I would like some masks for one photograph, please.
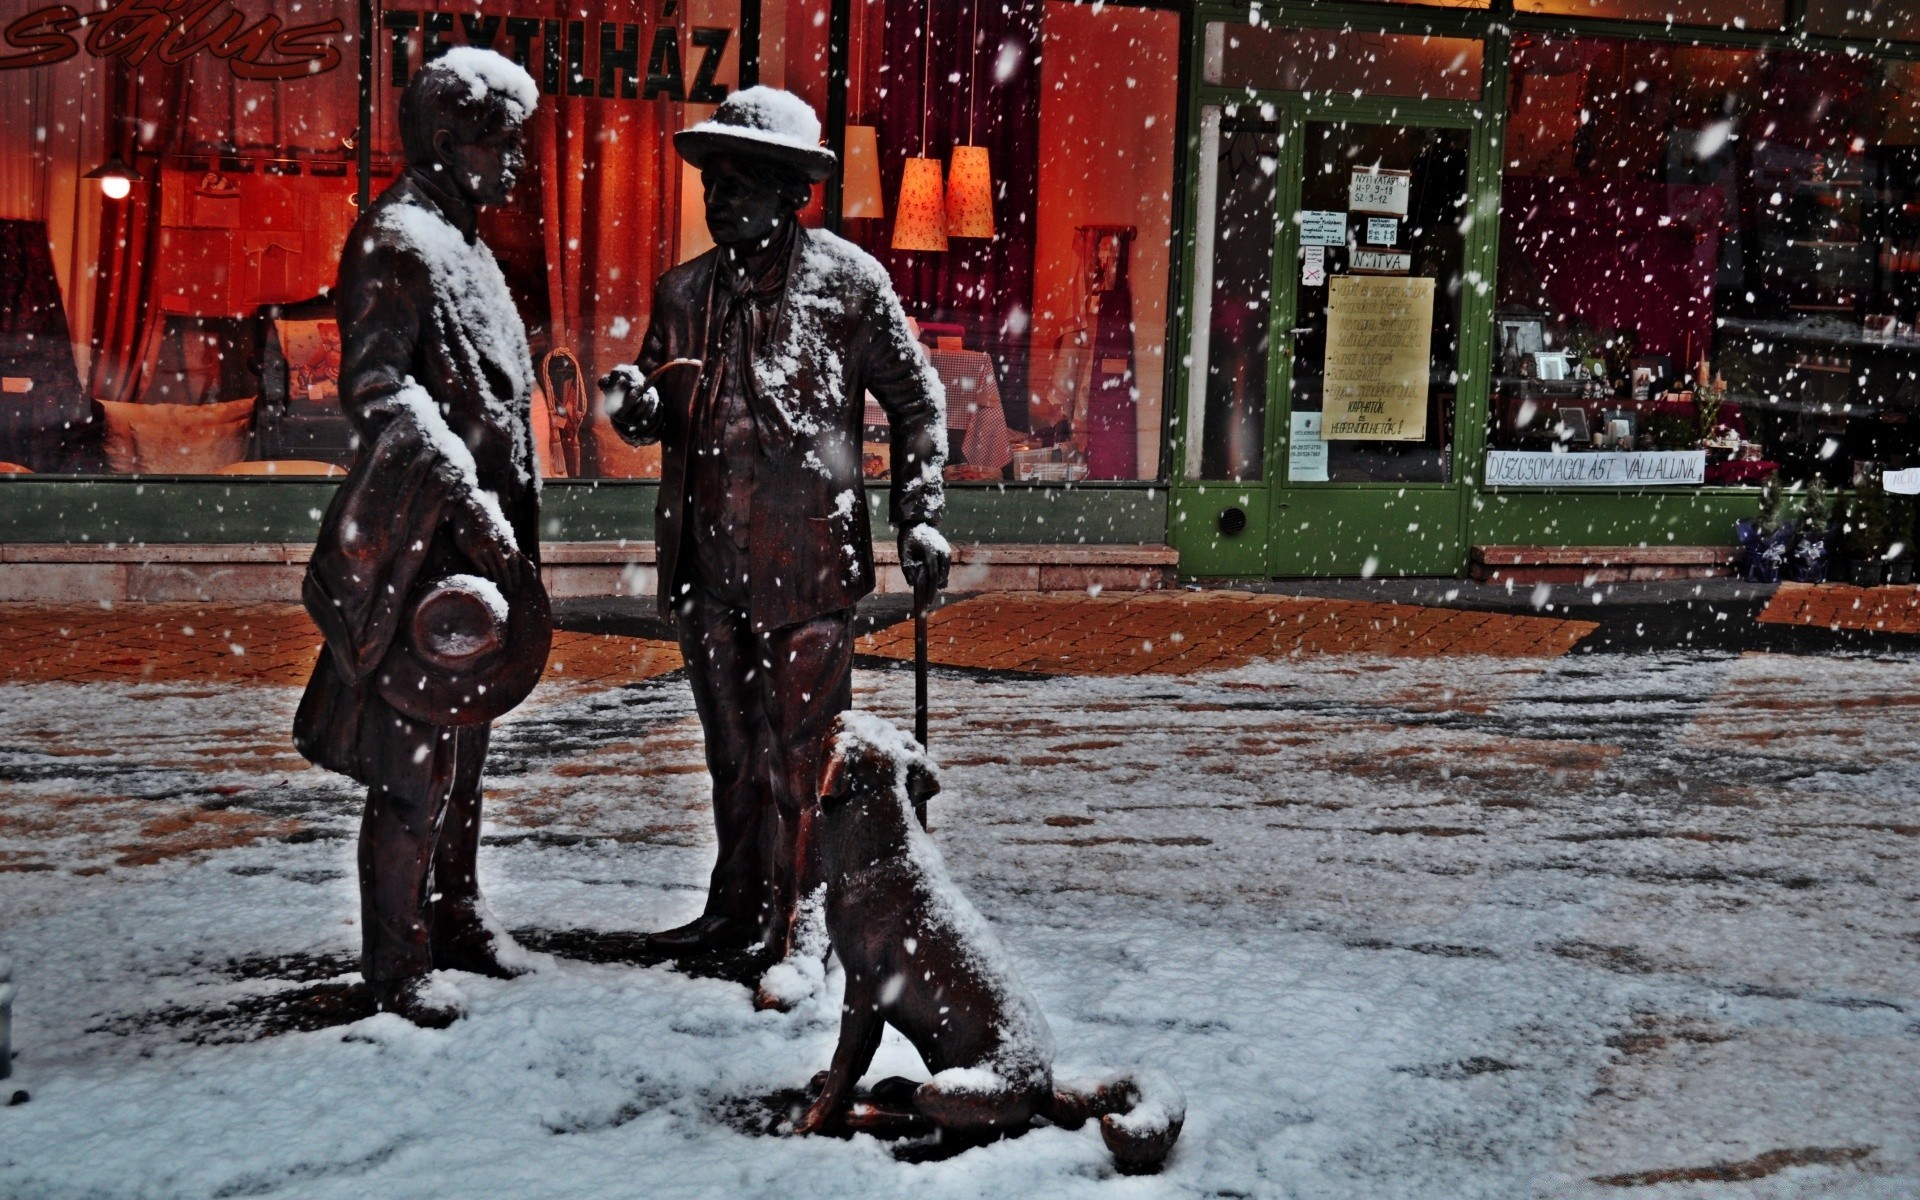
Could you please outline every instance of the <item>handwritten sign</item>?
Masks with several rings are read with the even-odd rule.
[[[1487,486],[1648,486],[1697,485],[1705,482],[1705,450],[1625,452],[1494,451],[1487,453],[1485,479]]]
[[[1356,249],[1351,256],[1349,269],[1354,273],[1407,275],[1411,270],[1411,255],[1405,252]]]
[[[1907,468],[1907,469],[1883,471],[1882,482],[1884,491],[1890,494],[1907,495],[1920,494],[1920,468]]]
[[[1393,246],[1398,242],[1399,220],[1391,217],[1385,218],[1371,217],[1366,220],[1366,240],[1369,245],[1384,246]]]
[[[1411,171],[1375,170],[1356,170],[1351,173],[1348,208],[1354,212],[1375,213],[1403,217],[1408,214],[1411,183]]]
[[[1344,246],[1347,238],[1347,214],[1343,212],[1322,210],[1302,210],[1298,215],[1300,226],[1300,242],[1302,246]]]
[[[1435,281],[1431,278],[1395,278],[1342,275],[1330,279],[1324,371],[1323,440],[1423,440],[1426,436],[1432,327]]]
[[[1302,286],[1314,287],[1324,286],[1327,280],[1326,259],[1326,247],[1318,245],[1302,247],[1303,260],[1302,265]]]

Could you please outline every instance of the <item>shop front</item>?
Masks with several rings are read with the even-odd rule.
[[[1636,563],[1715,564],[1766,477],[1847,488],[1920,462],[1920,339],[1914,269],[1920,236],[1920,14],[1911,5],[1760,0],[1516,0],[1510,5],[1267,5],[1201,10],[1191,60],[1188,262],[1185,374],[1177,383],[1171,535],[1188,575],[1464,575],[1477,548],[1643,547]]]
[[[569,590],[647,590],[658,449],[630,447],[611,432],[591,381],[638,352],[659,274],[708,247],[696,174],[671,152],[671,135],[756,81],[791,89],[815,107],[846,169],[818,190],[802,223],[833,228],[875,255],[889,271],[948,395],[950,531],[979,562],[975,585],[1170,578],[1162,457],[1185,15],[1168,8],[918,0],[636,0],[364,3],[360,0],[112,0],[84,17],[74,6],[12,0],[0,23],[0,347],[0,554],[48,561],[295,563],[356,444],[336,399],[340,341],[328,290],[354,214],[401,169],[394,109],[413,70],[451,45],[487,45],[527,65],[543,94],[530,128],[528,177],[481,222],[527,326],[538,386],[533,415],[553,562],[578,566]],[[884,510],[888,427],[872,403],[866,433],[871,503]]]
[[[1920,460],[1920,15],[1904,0],[1487,0],[1438,3],[1087,4],[1061,0],[478,0],[96,0],[97,9],[9,0],[0,29],[0,557],[86,567],[159,561],[274,564],[281,592],[354,445],[336,401],[338,339],[327,291],[353,215],[399,170],[394,105],[413,69],[451,44],[489,45],[525,63],[542,87],[526,181],[482,222],[530,332],[548,537],[580,592],[648,590],[657,455],[613,436],[589,381],[637,351],[659,273],[707,247],[698,188],[668,139],[739,86],[775,83],[813,103],[843,164],[802,218],[838,230],[885,264],[948,391],[950,533],[990,550],[962,586],[1156,582],[1169,574],[1229,578],[1466,573],[1476,547],[1724,546],[1766,477],[1845,488]],[[885,423],[869,422],[870,504],[884,508]]]

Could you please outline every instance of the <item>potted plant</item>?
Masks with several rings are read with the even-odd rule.
[[[1798,582],[1818,583],[1827,581],[1835,536],[1834,497],[1822,477],[1817,474],[1810,481],[1796,526],[1796,535],[1791,556],[1793,579]]]
[[[1862,587],[1880,586],[1884,579],[1884,556],[1889,544],[1887,498],[1875,474],[1866,478],[1856,489],[1848,504],[1843,533],[1843,543],[1848,560],[1851,582]]]
[[[1886,572],[1886,582],[1890,585],[1907,586],[1913,584],[1914,574],[1913,541],[1915,514],[1915,500],[1911,496],[1886,494],[1885,501],[1888,518],[1887,537],[1888,545],[1883,554]]]
[[[1793,524],[1782,516],[1783,495],[1777,471],[1768,475],[1760,488],[1758,510],[1756,518],[1739,520],[1735,530],[1744,555],[1743,579],[1754,582],[1777,582],[1788,559],[1794,531]]]

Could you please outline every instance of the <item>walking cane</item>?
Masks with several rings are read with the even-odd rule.
[[[914,595],[913,610],[915,657],[915,736],[923,752],[928,748],[928,610],[935,594],[930,563],[913,584]],[[924,829],[927,825],[926,800],[917,798],[914,803],[917,818]]]

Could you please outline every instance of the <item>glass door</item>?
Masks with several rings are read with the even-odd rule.
[[[1206,34],[1192,173],[1191,296],[1170,535],[1187,574],[1250,577],[1458,574],[1465,569],[1470,474],[1485,405],[1497,193],[1487,171],[1491,125],[1477,101],[1482,85],[1478,42],[1332,30],[1300,31],[1214,23]]]
[[[1320,108],[1294,125],[1297,150],[1289,165],[1297,197],[1278,239],[1291,315],[1280,365],[1288,403],[1273,469],[1268,564],[1272,575],[1454,574],[1465,564],[1463,489],[1457,485],[1456,430],[1461,423],[1463,302],[1467,294],[1473,148],[1471,129],[1338,115]]]

